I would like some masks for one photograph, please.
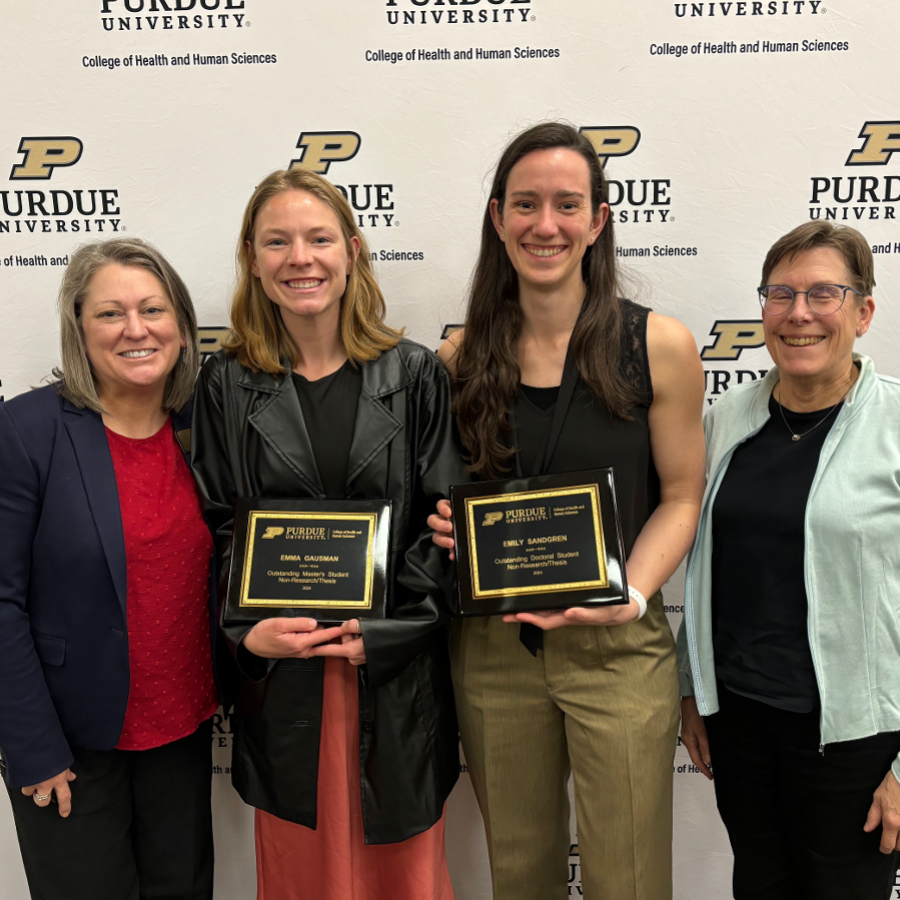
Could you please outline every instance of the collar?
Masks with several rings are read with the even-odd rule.
[[[860,374],[844,400],[849,415],[862,405],[875,389],[876,375],[872,359],[862,354],[853,353],[853,362],[858,365]],[[776,385],[780,379],[780,372],[774,365],[765,375],[750,407],[750,421],[752,430],[761,427],[769,417],[769,401]]]
[[[362,387],[363,393],[377,399],[402,390],[412,382],[413,378],[403,354],[396,352],[384,352],[376,359],[360,365],[362,373]],[[280,360],[286,371],[277,375],[264,372],[255,372],[243,367],[237,382],[238,386],[247,389],[269,394],[277,394],[288,388],[293,389],[290,377],[292,369],[289,359]]]

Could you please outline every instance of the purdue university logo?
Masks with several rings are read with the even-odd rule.
[[[268,526],[265,532],[262,536],[262,539],[273,539],[285,533],[285,528],[277,526]]]
[[[383,0],[386,7],[387,22],[391,25],[443,25],[516,24],[532,22],[535,17],[532,13],[532,0],[453,0]],[[476,7],[474,9],[456,8],[461,7]]]
[[[25,136],[20,139],[17,152],[24,155],[12,165],[7,188],[0,187],[0,234],[46,235],[71,234],[109,234],[123,231],[118,188],[108,188],[77,186],[79,176],[64,171],[59,178],[53,178],[57,169],[66,169],[75,166],[81,160],[84,145],[81,139],[70,136]],[[45,265],[43,254],[36,254],[32,265]],[[21,182],[47,182],[54,179],[53,184],[30,185]],[[49,264],[56,265],[63,257],[52,257]]]
[[[491,526],[503,520],[505,514],[501,511],[497,511],[493,512],[486,512],[482,526]]]
[[[300,157],[290,161],[289,169],[301,168],[322,175],[330,175],[331,164],[346,162],[355,158],[359,152],[362,142],[359,132],[349,131],[305,131],[300,134],[296,147],[302,151]],[[399,223],[396,218],[393,182],[384,182],[334,184],[348,202],[354,214],[355,221],[360,228],[387,228],[398,227]]]
[[[716,320],[709,334],[716,336],[713,343],[703,348],[701,354],[701,360],[737,360],[745,349],[752,349],[764,346],[765,342],[762,320]]]
[[[221,343],[230,331],[230,328],[225,326],[207,327],[202,326],[198,328],[198,341],[201,358],[201,363],[204,363],[221,348]]]
[[[100,0],[100,13],[102,26],[105,31],[148,31],[241,28],[251,25],[249,21],[245,21],[247,13],[246,0]],[[130,15],[136,13],[144,15]]]
[[[608,202],[611,209],[611,220],[617,224],[666,223],[674,220],[669,193],[672,183],[670,178],[633,178],[619,180],[608,178]],[[609,160],[631,155],[640,145],[642,136],[640,130],[633,126],[584,126],[579,129],[588,139],[596,151],[600,163],[604,168]]]
[[[819,175],[810,177],[809,218],[855,223],[864,221],[867,228],[872,228],[871,223],[891,220],[893,225],[900,221],[900,174],[890,174],[885,171],[863,175],[856,167],[887,166],[900,150],[900,120],[885,121],[865,121],[857,137],[864,139],[862,146],[851,150],[840,174]],[[892,243],[877,245],[893,249]],[[854,174],[847,174],[848,168]]]
[[[25,154],[23,162],[12,167],[10,179],[31,180],[45,180],[50,179],[55,168],[71,166],[78,162],[82,155],[83,147],[81,140],[73,137],[22,137],[17,152]]]
[[[350,160],[358,153],[361,143],[361,136],[355,132],[304,132],[300,135],[296,147],[302,151],[300,158],[291,161],[289,168],[303,168],[321,175],[327,174],[332,163]]]
[[[867,121],[860,131],[859,138],[865,138],[865,142],[862,147],[851,152],[845,164],[849,166],[860,166],[887,165],[891,158],[893,153],[900,152],[900,121]]]
[[[639,129],[630,126],[616,127],[592,127],[586,126],[579,129],[591,142],[597,152],[601,166],[605,166],[610,156],[625,156],[631,154],[637,147],[640,142],[641,136]]]
[[[731,386],[757,380],[765,376],[767,369],[734,369],[726,367],[729,362],[738,360],[744,351],[762,348],[766,342],[762,320],[717,320],[711,328],[710,335],[715,337],[714,341],[701,350],[701,359],[706,363],[712,363],[713,368],[707,368],[704,364],[704,374],[707,404],[712,404],[714,400]]]

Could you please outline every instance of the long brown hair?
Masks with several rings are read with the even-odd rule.
[[[236,356],[241,364],[253,370],[278,375],[285,372],[284,359],[289,360],[292,368],[298,362],[297,349],[285,327],[279,311],[265,293],[259,278],[251,271],[252,247],[257,216],[262,207],[276,195],[294,190],[310,193],[331,208],[339,223],[349,257],[353,261],[352,237],[358,239],[361,249],[350,270],[344,295],[341,300],[340,336],[343,349],[353,363],[361,363],[374,359],[397,344],[404,332],[385,325],[385,301],[370,266],[370,254],[365,240],[355,224],[351,209],[339,190],[319,175],[303,169],[274,171],[257,186],[246,207],[236,252],[238,280],[231,306],[231,331],[221,345]]]
[[[507,471],[514,451],[509,445],[509,412],[521,383],[516,351],[523,320],[518,294],[518,276],[492,223],[489,201],[496,200],[502,213],[508,177],[515,164],[527,154],[541,149],[570,148],[584,157],[589,168],[592,212],[595,216],[603,202],[608,202],[608,186],[595,149],[587,138],[570,125],[550,121],[532,127],[515,137],[505,150],[498,163],[483,220],[480,251],[470,289],[464,334],[456,357],[455,410],[462,440],[471,456],[469,469],[482,478],[499,477]],[[613,222],[611,216],[594,244],[588,247],[582,260],[582,274],[587,292],[571,338],[572,357],[582,379],[616,418],[627,420],[639,396],[620,374],[622,327]]]

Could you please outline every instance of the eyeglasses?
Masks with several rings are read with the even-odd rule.
[[[813,287],[806,291],[795,291],[785,285],[768,285],[757,289],[761,305],[769,314],[778,315],[786,313],[792,306],[796,297],[801,294],[806,295],[808,307],[818,315],[829,315],[838,311],[844,303],[848,291],[861,296],[865,295],[849,286],[834,284],[821,284]]]

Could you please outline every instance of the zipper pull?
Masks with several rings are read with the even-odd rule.
[[[824,744],[820,742],[819,747],[819,754],[824,757]]]

